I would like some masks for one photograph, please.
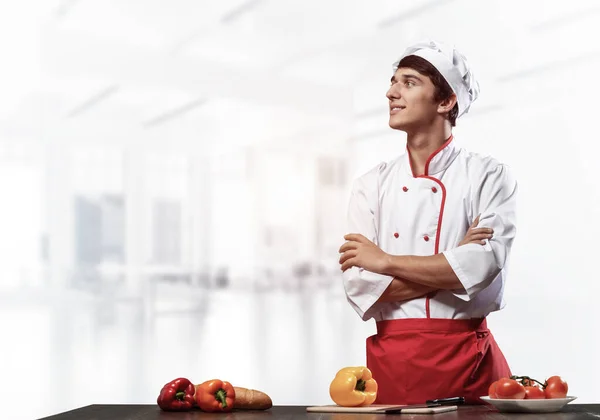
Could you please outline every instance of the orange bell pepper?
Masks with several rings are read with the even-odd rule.
[[[211,412],[227,412],[233,409],[235,398],[235,391],[230,382],[214,379],[201,383],[203,384],[196,385],[196,391],[195,396],[197,405],[202,411]]]
[[[347,367],[339,370],[330,385],[330,395],[333,401],[340,406],[351,407],[371,405],[376,399],[378,387],[377,383],[373,377],[371,371],[366,367],[361,366],[359,367]]]

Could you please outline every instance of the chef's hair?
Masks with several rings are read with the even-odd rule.
[[[415,55],[410,55],[403,58],[399,63],[398,68],[410,68],[427,77],[431,80],[435,88],[434,98],[436,102],[445,100],[455,93],[445,79],[437,69],[433,65],[423,58]],[[448,114],[448,118],[453,128],[456,124],[456,121],[459,111],[458,101]]]

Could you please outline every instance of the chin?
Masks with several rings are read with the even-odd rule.
[[[390,118],[389,123],[390,128],[397,130],[404,131],[408,128],[408,124],[406,124],[406,122],[392,118]]]

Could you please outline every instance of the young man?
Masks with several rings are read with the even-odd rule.
[[[516,230],[515,205],[517,185],[506,166],[491,157],[484,157],[461,149],[451,133],[456,119],[467,112],[479,93],[479,87],[464,56],[451,47],[435,42],[427,42],[409,47],[397,63],[387,96],[390,110],[389,126],[407,133],[407,151],[396,159],[378,165],[354,182],[349,208],[350,231],[340,249],[340,261],[347,300],[364,320],[375,318],[378,333],[367,339],[367,363],[379,385],[377,403],[386,404],[424,403],[428,399],[464,396],[468,403],[480,403],[479,397],[486,395],[490,384],[501,377],[510,375],[509,366],[486,324],[486,317],[490,312],[502,309],[507,261]]]

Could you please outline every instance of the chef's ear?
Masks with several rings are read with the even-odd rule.
[[[452,94],[438,105],[438,113],[439,113],[443,114],[448,113],[453,109],[457,102],[457,98],[455,94]]]

